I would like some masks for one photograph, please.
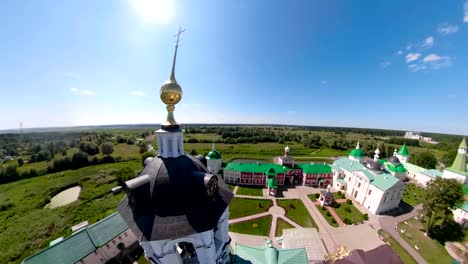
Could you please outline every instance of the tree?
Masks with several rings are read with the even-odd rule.
[[[138,144],[139,150],[140,153],[144,153],[144,152],[148,151],[148,145],[147,143],[143,141],[144,142],[142,142]]]
[[[112,154],[114,150],[113,148],[113,144],[110,142],[103,142],[101,145],[101,151],[103,154],[108,156],[108,155]]]
[[[452,218],[452,210],[461,206],[464,198],[463,187],[461,183],[454,179],[446,179],[438,177],[429,182],[423,196],[423,205],[424,215],[429,219],[427,229],[427,233],[429,233],[436,220],[443,219],[442,226],[447,220]]]
[[[453,149],[444,154],[444,155],[441,160],[442,164],[443,162],[446,168],[447,167],[451,166],[457,154],[457,149]]]
[[[125,167],[121,169],[116,173],[117,180],[120,186],[121,185],[122,185],[127,181],[135,177],[135,172],[132,168],[128,167]]]
[[[18,166],[20,166],[20,167],[24,165],[24,160],[21,158],[19,158],[18,161]]]
[[[154,157],[154,153],[150,152],[145,152],[143,153],[142,153],[141,157],[141,161],[144,168],[145,164],[144,163],[146,159],[146,158],[150,157]]]
[[[72,164],[73,168],[80,168],[88,165],[88,159],[89,155],[86,152],[80,151],[76,153],[75,153],[72,158]]]
[[[423,152],[422,152],[415,155],[413,159],[414,164],[415,164],[424,168],[429,169],[435,169],[437,164],[437,160],[435,156],[431,153],[427,151]]]

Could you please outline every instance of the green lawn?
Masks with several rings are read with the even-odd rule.
[[[420,249],[416,251],[429,263],[452,263],[452,259],[446,250],[444,246],[437,241],[430,238],[424,235],[423,227],[421,223],[414,219],[412,219],[407,221],[408,225],[403,222],[399,223],[398,230],[404,229],[405,233],[403,234],[399,232],[400,236],[411,246],[414,248],[416,244]]]
[[[382,229],[378,231],[379,235],[383,237],[386,242],[390,244],[390,246],[393,250],[400,258],[405,264],[417,264],[417,263],[411,255],[396,241],[393,237],[383,230]]]
[[[237,195],[241,195],[258,196],[263,196],[262,188],[260,187],[251,187],[239,186],[239,187],[236,193]]]
[[[9,202],[12,206],[0,212],[0,257],[3,263],[18,263],[28,256],[46,247],[51,240],[63,236],[69,236],[71,232],[70,227],[87,219],[91,224],[113,213],[124,194],[123,193],[116,195],[110,194],[110,189],[117,185],[114,175],[116,170],[127,166],[137,171],[141,169],[141,162],[137,161],[124,162],[93,166],[72,170],[60,172],[0,185],[0,204]],[[77,184],[81,185],[82,189],[79,200],[65,206],[52,209],[43,208],[53,194],[55,194],[64,187]]]
[[[281,200],[277,200],[277,204],[283,208],[284,208],[286,212],[286,216],[290,219],[303,227],[313,227],[318,228],[316,224],[303,204],[301,200],[297,199],[279,199]]]
[[[252,199],[240,198],[234,197],[229,205],[229,218],[232,219],[240,218],[241,217],[266,212],[271,205],[272,207],[272,201],[264,199]]]
[[[408,183],[406,187],[405,188],[402,198],[403,201],[408,204],[414,206],[422,202],[424,189],[412,183]]]
[[[294,226],[293,226],[281,218],[278,218],[277,221],[277,225],[275,233],[275,236],[282,236],[282,231],[283,229],[294,228]]]
[[[343,192],[342,191],[340,195],[338,192],[334,192],[333,195],[333,196],[335,200],[339,199],[343,199],[347,198],[345,197],[345,193]]]
[[[235,187],[235,185],[230,184],[226,183],[226,184],[231,191],[233,191]]]
[[[332,149],[330,148],[322,148],[313,154],[313,156],[319,157],[323,157],[342,156],[348,156],[349,152],[349,150],[344,150],[344,151]]]
[[[316,194],[309,194],[308,196],[310,200],[314,202],[317,201],[318,198],[316,198]]]
[[[270,214],[267,216],[247,221],[229,225],[229,231],[239,233],[255,235],[264,236],[268,236],[269,234],[271,223],[272,218]]]
[[[321,206],[317,206],[317,208],[329,224],[330,225],[334,227],[338,227],[339,226],[333,216],[329,215],[329,216],[327,215],[328,211],[325,207],[323,209]]]
[[[338,214],[342,221],[344,221],[346,223],[345,219],[347,218],[351,220],[352,222],[352,224],[357,223],[364,221],[363,216],[363,214],[353,205],[348,205],[347,203],[343,203],[339,208],[334,208],[335,212]],[[350,212],[344,211],[347,209],[345,208],[350,208]]]

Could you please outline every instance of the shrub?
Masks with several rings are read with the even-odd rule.
[[[350,207],[345,207],[344,211],[350,213],[351,211]]]
[[[337,223],[335,219],[334,218],[330,221],[334,224],[336,224]]]
[[[317,193],[314,195],[317,200],[320,196],[320,195],[321,194]]]
[[[5,211],[14,206],[14,204],[13,203],[9,201],[5,201],[6,202],[2,202],[0,205],[0,211]]]
[[[363,214],[363,220],[368,220],[369,218],[367,213]]]
[[[346,201],[347,204],[351,205],[352,204],[352,200],[348,199]]]
[[[343,221],[344,223],[349,225],[353,223],[352,222],[349,218],[345,218]]]
[[[332,214],[328,211],[327,211],[326,215],[330,217],[331,215]]]
[[[326,210],[327,210],[324,205],[323,207],[322,205],[321,209],[325,211]]]
[[[340,208],[341,204],[339,203],[334,203],[333,207],[336,208]]]

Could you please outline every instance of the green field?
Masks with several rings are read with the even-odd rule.
[[[423,188],[416,185],[412,183],[408,183],[405,188],[403,193],[402,200],[406,203],[410,205],[414,206],[422,202],[424,190]]]
[[[240,198],[234,197],[231,201],[229,207],[229,219],[234,219],[239,218],[245,216],[252,215],[264,212],[266,212],[271,205],[272,207],[272,201],[264,199],[252,199]]]
[[[114,212],[123,194],[116,195],[110,194],[110,189],[117,185],[114,175],[116,170],[127,166],[137,171],[141,169],[141,161],[129,161],[120,163],[108,164],[82,168],[83,169],[65,171],[6,184],[0,185],[0,204],[10,204],[6,210],[0,211],[0,258],[5,263],[19,263],[26,257],[48,246],[48,242],[58,237],[71,235],[71,226],[86,220],[91,224]],[[43,208],[50,198],[65,187],[78,184],[82,187],[79,200],[66,206],[50,209]]]
[[[269,234],[271,223],[272,218],[271,215],[269,215],[264,217],[258,218],[251,220],[238,223],[229,225],[229,231],[232,232],[247,234],[254,235],[264,236],[268,236]]]
[[[417,263],[411,255],[396,241],[393,237],[383,230],[382,229],[378,231],[379,235],[383,237],[385,242],[389,243],[390,246],[393,250],[400,258],[405,264],[417,264]]]
[[[277,218],[277,224],[275,234],[275,236],[280,236],[284,235],[282,233],[283,229],[295,228],[293,226],[281,218]]]
[[[278,206],[282,207],[286,212],[286,216],[290,219],[303,227],[313,227],[318,228],[316,224],[303,204],[301,200],[297,199],[278,199],[277,202]]]
[[[350,219],[352,222],[347,224],[355,224],[364,221],[363,216],[363,214],[353,205],[348,205],[347,203],[343,203],[339,208],[334,208],[335,212],[338,214],[342,221],[346,223],[345,219]],[[346,208],[350,208],[350,212],[346,212]]]
[[[241,195],[258,196],[263,196],[262,188],[260,187],[251,187],[239,186],[237,191],[236,194],[237,195]]]
[[[434,240],[429,237],[424,235],[424,231],[420,230],[424,228],[421,223],[416,220],[412,219],[407,221],[408,225],[403,222],[398,224],[398,230],[404,229],[405,233],[403,234],[399,232],[400,236],[413,248],[417,245],[420,249],[416,251],[429,263],[452,263],[452,258],[447,252],[444,246],[439,243],[438,241]]]
[[[322,215],[328,223],[331,226],[335,227],[339,227],[338,223],[336,221],[333,216],[327,214],[330,214],[326,208],[326,207],[317,206],[317,208]]]

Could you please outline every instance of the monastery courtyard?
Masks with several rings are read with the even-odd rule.
[[[262,236],[242,234],[230,232],[230,235],[233,241],[231,244],[234,248],[236,243],[252,246],[259,246],[265,243],[266,238],[271,240],[275,246],[281,247],[277,240],[281,237],[280,232],[277,232],[278,222],[282,220],[294,228],[299,229],[305,228],[287,217],[285,213],[284,205],[288,201],[295,201],[300,200],[309,214],[312,218],[314,222],[312,227],[316,227],[320,236],[324,250],[328,252],[333,252],[341,246],[345,246],[350,250],[358,249],[371,250],[385,243],[379,237],[377,231],[379,227],[373,224],[379,225],[378,216],[369,215],[369,221],[364,221],[360,224],[347,225],[338,222],[339,227],[334,227],[330,225],[319,210],[317,203],[312,201],[308,196],[320,193],[323,189],[304,186],[297,186],[283,190],[281,198],[269,196],[267,189],[262,189],[263,196],[259,196],[241,195],[237,194],[238,190],[243,187],[235,186],[233,191],[236,198],[255,199],[259,201],[270,200],[273,205],[266,211],[236,218],[230,218],[229,223],[231,232],[233,225],[255,219],[263,218],[271,216],[271,225],[269,228],[268,236]],[[361,213],[366,214],[366,210],[354,202],[352,203]],[[305,241],[303,246],[307,248],[307,241]],[[283,207],[278,206],[279,203],[283,203]],[[254,228],[261,228],[252,224]],[[311,252],[307,251],[310,258]]]

